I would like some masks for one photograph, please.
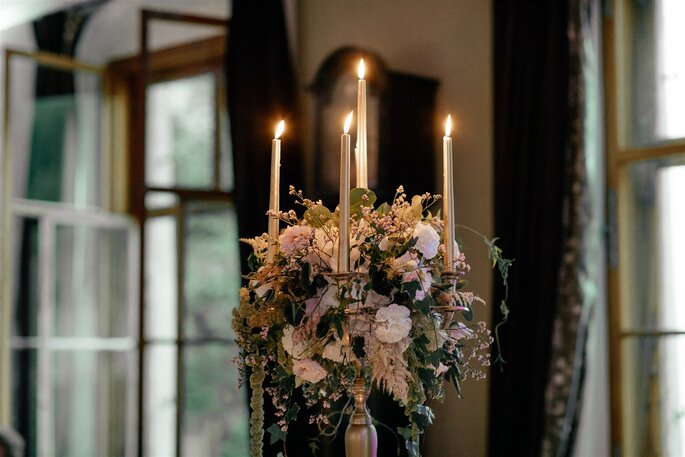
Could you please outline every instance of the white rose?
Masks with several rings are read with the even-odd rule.
[[[298,225],[287,227],[279,237],[280,250],[287,256],[291,256],[292,254],[303,250],[311,244],[313,233],[310,227]]]
[[[414,247],[423,254],[424,258],[431,259],[437,254],[439,245],[439,235],[435,229],[429,224],[419,222],[415,227],[412,236],[413,237],[418,239]]]
[[[378,309],[375,319],[377,325],[375,331],[376,336],[381,342],[388,343],[397,343],[409,334],[412,324],[410,317],[410,309],[393,303],[386,307]]]
[[[315,361],[311,359],[304,359],[302,360],[295,360],[293,363],[293,373],[296,377],[296,384],[300,385],[302,380],[315,383],[320,381],[326,377],[328,372]]]
[[[307,350],[307,345],[303,342],[298,343],[294,343],[293,339],[294,327],[288,326],[283,329],[283,335],[281,339],[281,342],[285,351],[289,354],[295,359],[299,359],[303,358],[304,354]]]

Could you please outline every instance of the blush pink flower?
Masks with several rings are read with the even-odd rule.
[[[295,225],[287,228],[284,231],[279,237],[280,249],[286,256],[290,256],[305,249],[311,244],[313,236],[312,228],[300,225]]]
[[[302,380],[314,383],[319,382],[327,376],[327,373],[325,369],[315,361],[309,358],[301,360],[295,360],[293,363],[293,374]]]

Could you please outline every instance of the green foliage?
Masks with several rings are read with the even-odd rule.
[[[374,192],[368,189],[360,188],[353,188],[350,193],[350,214],[353,216],[358,217],[361,215],[362,207],[372,207],[375,202],[377,198]]]
[[[333,217],[329,209],[322,205],[317,205],[307,209],[304,214],[304,218],[310,226],[317,228],[324,227],[328,221]]]
[[[377,208],[377,212],[379,216],[383,216],[387,215],[391,213],[391,208],[389,204],[385,202],[384,202]]]
[[[420,281],[410,281],[408,282],[403,282],[401,286],[401,292],[406,293],[412,301],[415,300],[416,293],[422,288]]]
[[[280,427],[276,424],[272,424],[267,430],[270,435],[270,444],[273,445],[279,441],[285,440],[286,436],[286,432],[282,431]]]
[[[413,303],[414,308],[418,310],[423,314],[427,316],[431,314],[431,307],[435,306],[435,301],[432,296],[426,295],[424,299],[415,301]]]
[[[498,238],[488,239],[484,237],[486,243],[488,247],[488,255],[493,267],[497,267],[505,289],[504,298],[501,300],[499,309],[502,316],[501,320],[495,327],[495,340],[497,348],[497,354],[495,362],[500,366],[500,370],[503,370],[503,366],[506,362],[502,355],[501,342],[500,344],[499,330],[508,320],[510,310],[507,304],[509,291],[508,278],[509,269],[512,265],[515,259],[507,259],[503,257],[503,253],[500,247],[495,244]]]

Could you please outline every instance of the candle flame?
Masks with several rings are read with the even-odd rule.
[[[448,116],[445,123],[445,136],[449,137],[451,135],[452,127],[452,122],[451,115],[448,115]]]
[[[284,120],[281,120],[278,124],[276,130],[274,139],[279,139],[283,132],[285,128],[285,124]]]
[[[359,79],[364,79],[365,73],[365,66],[363,58],[360,61],[358,68],[358,75]]]
[[[349,130],[351,123],[353,115],[353,111],[350,111],[350,112],[346,118],[344,125],[344,132],[345,134],[349,133]]]

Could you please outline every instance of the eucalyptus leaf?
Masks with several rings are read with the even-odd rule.
[[[377,212],[380,217],[384,216],[390,213],[391,211],[391,207],[388,203],[384,202],[384,203],[380,205],[377,209]]]
[[[307,209],[304,214],[304,218],[310,226],[314,227],[319,228],[323,227],[331,218],[332,214],[329,209],[322,205],[316,205]]]
[[[353,215],[357,215],[361,214],[361,210],[362,206],[372,207],[375,202],[377,198],[374,192],[368,189],[362,188],[355,188],[350,191],[350,213]]]

